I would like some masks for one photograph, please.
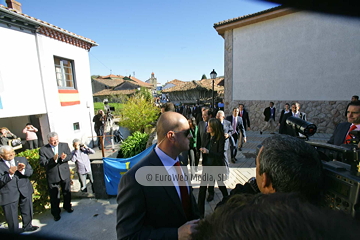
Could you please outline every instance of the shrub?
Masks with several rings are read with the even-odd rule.
[[[120,149],[117,157],[120,158],[128,158],[136,155],[140,153],[146,149],[146,144],[149,137],[149,134],[145,133],[141,133],[138,131],[136,131],[123,142]]]
[[[33,170],[33,174],[30,178],[30,180],[34,188],[33,200],[33,204],[34,212],[41,212],[46,209],[44,208],[49,205],[49,201],[48,186],[46,178],[46,172],[44,167],[40,166],[39,161],[39,149],[33,149],[31,150],[26,150],[18,154],[17,156],[21,157],[25,157],[27,159]]]
[[[148,100],[141,94],[133,95],[123,106],[122,113],[122,118],[119,124],[133,132],[137,131],[144,132],[147,127],[151,127],[153,122],[155,122],[158,117],[160,110],[159,108],[155,106],[153,102]]]

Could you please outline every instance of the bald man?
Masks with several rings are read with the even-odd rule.
[[[154,167],[170,175],[178,170],[173,166],[179,162],[179,153],[189,150],[189,141],[191,137],[189,124],[186,118],[181,114],[174,112],[164,112],[159,118],[157,124],[157,132],[158,144],[152,152],[141,160],[126,173],[122,177],[118,189],[117,204],[117,239],[190,239],[191,234],[197,226],[199,215],[195,199],[192,193],[192,189],[189,185],[181,187],[177,183],[173,182],[166,186],[160,182],[154,186],[145,186],[140,184],[135,178],[136,172],[141,168],[149,166]]]

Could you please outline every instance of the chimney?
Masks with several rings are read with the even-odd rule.
[[[6,0],[7,6],[7,7],[15,10],[19,13],[22,13],[21,4],[22,3],[20,3],[15,0]]]

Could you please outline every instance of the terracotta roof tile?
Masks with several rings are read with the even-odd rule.
[[[175,80],[172,80],[166,83],[167,84],[171,83],[175,85],[177,85],[185,83],[186,82],[177,79],[173,79]]]
[[[117,90],[115,91],[111,89],[105,89],[101,91],[94,94],[92,95],[95,96],[101,96],[116,95],[121,94],[125,95],[129,95],[135,93],[136,91],[136,89],[126,90]]]
[[[167,89],[162,90],[162,92],[166,93],[169,92],[178,92],[192,90],[190,89],[203,88],[208,90],[212,90],[212,79],[204,79],[196,81],[195,80],[187,82],[182,82],[182,83]],[[217,85],[225,78],[216,78],[214,81],[214,90],[218,92],[223,91],[224,91],[224,88],[225,87]]]

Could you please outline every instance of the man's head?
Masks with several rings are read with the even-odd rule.
[[[73,141],[73,145],[74,149],[78,149],[76,150],[80,149],[81,141],[80,139],[74,139]]]
[[[239,109],[237,108],[233,108],[232,115],[234,117],[238,116],[239,114]]]
[[[355,95],[353,97],[352,95],[351,101],[353,102],[354,101],[358,101],[359,100],[359,96]]]
[[[360,101],[354,101],[349,104],[347,111],[347,119],[349,123],[356,124],[354,125],[360,124]]]
[[[15,157],[15,153],[12,147],[8,145],[5,145],[0,147],[0,156],[3,160],[7,161],[11,161]]]
[[[223,121],[225,117],[224,111],[220,110],[219,110],[216,115],[216,118],[220,120],[220,122],[224,122]]]
[[[285,104],[285,109],[288,110],[290,109],[290,104],[288,103]]]
[[[204,122],[208,122],[208,120],[212,117],[212,113],[210,109],[207,107],[205,107],[202,111],[202,118]]]
[[[156,128],[157,130],[158,145],[161,150],[171,157],[175,159],[180,153],[189,149],[189,140],[191,136],[189,124],[187,119],[181,114],[174,112],[165,112],[159,117]]]
[[[236,194],[231,197],[227,203],[218,208],[211,214],[202,219],[196,229],[192,236],[192,240],[202,240],[235,239],[239,240],[252,239],[260,239],[264,240],[277,239],[318,239],[355,240],[360,239],[360,229],[358,223],[350,215],[343,212],[320,208],[305,201],[298,194],[290,193],[277,193],[273,194],[260,194],[254,195]]]
[[[274,106],[274,102],[270,102],[269,106],[272,108]]]
[[[161,113],[167,112],[172,111],[170,112],[175,112],[175,107],[173,103],[171,102],[166,102],[168,103],[164,103],[161,107]]]
[[[292,136],[284,135],[276,135],[265,139],[262,143],[262,146],[256,159],[256,179],[259,189],[262,193],[285,192],[298,192],[311,201],[317,201],[322,188],[322,163],[315,148],[308,144],[304,141]]]
[[[59,144],[58,135],[56,132],[50,132],[49,134],[48,132],[47,139],[48,137],[48,142],[50,145],[55,147],[56,146]]]
[[[239,110],[242,111],[244,110],[244,105],[243,104],[239,104]]]
[[[297,111],[297,107],[295,103],[292,103],[291,106],[291,111],[294,113],[298,112]]]

